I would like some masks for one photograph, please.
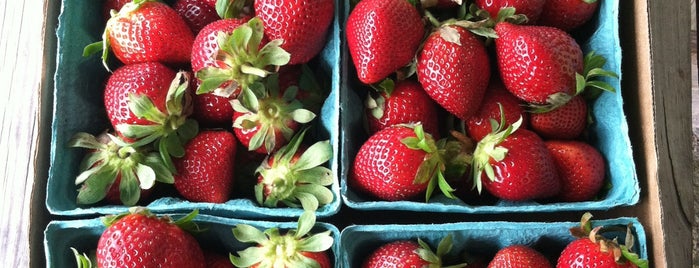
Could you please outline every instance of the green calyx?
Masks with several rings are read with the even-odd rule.
[[[147,144],[153,143],[159,152],[163,162],[172,173],[176,172],[170,156],[179,157],[185,156],[184,145],[198,133],[198,123],[194,120],[188,118],[192,111],[192,101],[187,92],[189,84],[189,75],[185,72],[179,72],[173,81],[167,94],[166,101],[166,111],[161,111],[146,95],[137,95],[131,94],[129,97],[129,108],[138,118],[145,119],[153,123],[149,125],[140,125],[120,124],[116,126],[117,131],[126,137],[139,140],[134,143],[134,146],[143,146]]]
[[[279,89],[278,80],[278,75],[274,74],[263,80],[254,83],[247,88],[243,89],[241,96],[231,102],[234,110],[243,114],[234,120],[233,127],[236,128],[248,129],[259,127],[258,131],[252,136],[248,149],[252,151],[264,146],[267,152],[271,152],[275,147],[277,131],[281,133],[285,140],[290,140],[296,131],[288,125],[293,121],[303,124],[307,123],[313,120],[317,116],[312,112],[303,108],[303,104],[295,98],[298,91],[298,87],[291,87],[285,90],[282,95]]]
[[[217,0],[215,6],[218,15],[223,19],[233,18],[237,18],[244,13],[250,12],[245,8],[250,6],[250,0]]]
[[[217,65],[204,68],[196,72],[196,77],[202,81],[197,91],[197,95],[215,91],[220,95],[229,96],[239,88],[244,90],[252,84],[269,75],[279,67],[288,63],[291,55],[279,46],[283,43],[282,39],[272,40],[259,49],[264,36],[264,26],[261,20],[256,17],[235,29],[231,34],[219,33],[217,39],[219,50],[216,56]]]
[[[158,217],[158,219],[177,226],[181,229],[187,231],[191,233],[203,232],[204,230],[199,227],[194,221],[194,220],[198,214],[198,209],[196,209],[179,219],[173,220],[170,216],[166,216]],[[111,215],[103,216],[101,219],[102,223],[107,227],[111,226],[125,217],[129,215],[141,215],[147,217],[152,217],[154,218],[158,216],[154,214],[147,208],[139,206],[132,206],[134,207],[129,207],[128,211],[123,213]]]
[[[465,263],[447,266],[443,266],[442,257],[451,251],[453,244],[453,239],[451,234],[449,234],[440,241],[437,248],[437,252],[435,253],[426,242],[418,238],[418,243],[421,247],[415,251],[420,257],[422,259],[429,262],[428,268],[457,268],[466,267],[467,264]]]
[[[614,87],[607,83],[599,79],[602,78],[610,78],[619,79],[618,75],[614,72],[603,69],[603,67],[606,63],[606,60],[603,56],[596,54],[593,50],[584,56],[584,63],[583,74],[576,74],[576,95],[583,94],[583,97],[587,100],[594,100],[604,91],[615,92]]]
[[[496,180],[493,168],[490,163],[490,158],[497,162],[502,161],[506,156],[508,152],[508,149],[499,145],[514,132],[518,130],[522,123],[522,118],[520,117],[516,122],[511,125],[506,125],[505,117],[502,111],[502,107],[500,104],[501,117],[499,123],[491,118],[491,126],[493,131],[478,142],[473,154],[473,177],[474,183],[479,193],[482,191],[482,180],[481,182],[482,173],[485,172],[487,176],[492,182]]]
[[[485,37],[487,42],[498,37],[494,29],[496,24],[503,22],[508,22],[516,24],[522,24],[527,22],[528,18],[522,14],[516,14],[515,8],[511,7],[501,8],[496,18],[492,18],[488,12],[480,8],[475,4],[470,4],[467,11],[462,4],[464,10],[460,11],[459,19],[451,19],[441,22],[436,19],[428,12],[425,14],[428,19],[437,29],[441,37],[450,42],[460,45],[458,41],[459,37],[457,32],[449,26],[461,27],[469,31],[478,36]]]
[[[92,253],[89,257],[86,253],[81,253],[76,249],[72,247],[70,247],[70,248],[74,255],[76,262],[76,267],[79,268],[89,268],[96,267],[96,255]],[[95,263],[94,267],[93,263]]]
[[[321,267],[318,262],[301,254],[304,252],[322,252],[327,250],[333,245],[334,240],[329,231],[313,234],[310,233],[315,224],[315,214],[311,211],[305,211],[299,218],[297,228],[290,230],[283,235],[278,228],[272,228],[261,231],[254,227],[246,224],[239,224],[234,227],[232,231],[235,238],[241,242],[248,243],[255,243],[258,245],[237,252],[237,256],[234,254],[230,254],[230,260],[237,267],[249,267],[253,265],[261,268],[284,267]]]
[[[92,204],[100,201],[105,198],[108,191],[117,178],[121,177],[119,186],[121,202],[125,205],[130,206],[136,204],[140,198],[141,189],[151,189],[156,181],[170,184],[174,183],[174,178],[157,153],[129,144],[110,134],[105,135],[99,139],[90,134],[81,132],[76,134],[67,144],[71,147],[92,149],[84,158],[80,165],[80,172],[75,181],[75,185],[81,185],[76,200],[78,204]]]
[[[413,184],[419,184],[428,183],[425,196],[425,201],[428,202],[437,186],[445,196],[452,199],[457,198],[453,194],[454,190],[449,184],[445,176],[446,165],[446,161],[443,154],[444,152],[443,148],[439,148],[430,134],[424,132],[422,124],[418,123],[403,126],[412,128],[415,132],[415,136],[402,139],[401,142],[410,149],[424,151],[426,154],[423,161],[418,168]]]
[[[617,263],[622,265],[628,262],[635,264],[638,268],[648,268],[649,266],[648,261],[640,258],[637,254],[633,252],[633,247],[635,243],[635,239],[632,230],[633,226],[629,223],[624,229],[619,228],[622,226],[602,226],[592,227],[592,215],[589,211],[583,214],[583,215],[579,226],[571,228],[570,232],[574,237],[584,239],[589,239],[600,247],[600,251],[605,252],[612,252]],[[611,239],[606,238],[601,234],[607,231],[618,231],[620,230],[626,232],[625,239],[625,243],[621,245],[618,243],[617,238]]]
[[[312,145],[296,158],[297,153],[306,131],[304,130],[293,137],[290,142],[272,156],[272,166],[266,158],[256,171],[263,179],[255,186],[255,194],[257,202],[261,205],[268,207],[277,207],[280,202],[290,207],[303,207],[304,210],[315,211],[319,206],[332,202],[334,194],[326,187],[333,183],[332,170],[321,165],[329,161],[332,156],[332,148],[329,141],[320,141]]]
[[[369,109],[372,116],[377,119],[381,119],[383,117],[385,110],[385,105],[386,99],[390,97],[393,92],[395,88],[395,83],[392,79],[388,78],[383,80],[383,81],[371,86],[374,90],[374,94],[371,93],[367,95],[365,102],[365,108]]]

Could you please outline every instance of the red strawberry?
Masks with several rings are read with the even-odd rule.
[[[579,95],[574,97],[561,106],[549,111],[539,112],[535,111],[530,114],[530,125],[532,130],[544,138],[551,139],[574,139],[580,136],[587,126],[587,120],[588,112],[586,100]]]
[[[191,234],[180,228],[173,220],[168,217],[159,218],[142,208],[134,208],[129,214],[109,217],[104,221],[108,226],[99,239],[97,249],[97,266],[102,268],[131,267],[141,267],[145,268],[156,267],[205,267],[204,255],[198,243]]]
[[[474,3],[480,8],[488,12],[491,18],[497,18],[499,13],[502,8],[510,7],[515,8],[516,14],[521,14],[527,16],[527,24],[536,24],[539,17],[547,0],[475,0]]]
[[[288,230],[285,234],[281,234],[279,228],[272,228],[268,229],[263,232],[252,226],[245,224],[238,224],[233,229],[233,233],[236,239],[244,243],[256,243],[257,249],[249,249],[237,252],[237,256],[233,254],[230,255],[231,262],[238,267],[280,267],[284,268],[303,267],[310,267],[329,268],[333,267],[327,251],[332,247],[334,240],[329,231],[313,234],[311,232],[315,224],[315,214],[311,211],[306,211],[299,217],[297,229]]]
[[[119,12],[108,21],[103,36],[103,41],[88,45],[85,49],[85,55],[93,54],[101,49],[103,64],[109,69],[106,62],[109,48],[122,63],[127,64],[150,62],[159,62],[175,64],[184,64],[190,61],[191,48],[194,36],[185,22],[174,9],[164,3],[153,0],[135,0],[124,5]]]
[[[552,197],[558,194],[561,188],[559,178],[555,164],[542,139],[533,132],[525,129],[519,129],[521,120],[507,127],[501,122],[494,133],[489,134],[478,143],[473,155],[474,177],[475,183],[480,193],[483,186],[492,194],[501,199],[511,201],[522,201]]]
[[[546,145],[555,162],[558,169],[561,180],[561,191],[558,197],[560,200],[570,202],[591,200],[599,191],[603,185],[605,177],[605,163],[604,159],[597,149],[586,143],[578,141],[547,141]]]
[[[181,16],[195,35],[204,27],[209,24],[220,19],[215,7],[216,1],[214,0],[178,0],[174,3],[173,7],[177,13]]]
[[[360,81],[366,84],[372,84],[382,80],[400,68],[409,64],[414,58],[424,34],[424,27],[420,15],[415,7],[405,0],[364,0],[359,2],[349,15],[347,19],[346,30],[347,44]]]
[[[477,141],[479,141],[493,130],[490,119],[499,121],[504,115],[505,123],[509,125],[514,123],[520,118],[522,118],[522,127],[527,128],[529,120],[529,114],[524,111],[523,102],[506,90],[499,80],[492,80],[486,92],[479,109],[474,116],[470,117],[465,123],[470,137]]]
[[[532,267],[541,268],[551,268],[553,267],[546,257],[544,255],[528,246],[522,245],[511,245],[499,250],[488,265],[488,268],[534,268]]]
[[[348,178],[350,184],[358,190],[369,194],[379,199],[391,201],[413,199],[421,194],[425,194],[425,199],[429,200],[432,190],[438,184],[442,193],[451,198],[456,198],[451,194],[454,190],[449,187],[444,175],[446,164],[441,151],[430,134],[425,132],[420,124],[414,125],[395,125],[384,129],[372,135],[361,147],[356,156]]]
[[[441,240],[438,247],[438,251],[435,253],[426,242],[418,238],[416,242],[412,240],[398,240],[387,243],[374,250],[364,261],[361,267],[366,268],[399,267],[448,267],[442,264],[442,255],[447,254],[452,245],[452,240],[451,235],[449,235]],[[461,265],[448,266],[451,267],[463,267],[463,263]]]
[[[270,40],[279,39],[283,40],[281,47],[292,55],[289,64],[299,64],[307,62],[321,51],[325,45],[326,34],[334,16],[334,0],[306,0],[308,1],[286,0],[281,1],[275,0],[255,0],[254,5],[255,13],[263,22],[265,26],[264,33]]]
[[[316,211],[317,207],[332,202],[334,196],[327,187],[333,183],[333,173],[328,167],[321,166],[332,158],[332,148],[329,141],[320,141],[307,148],[301,148],[305,130],[295,135],[287,145],[263,161],[256,171],[258,175],[258,183],[255,187],[256,197],[259,204],[269,207],[277,207],[280,203],[292,207],[302,207],[306,210]]]
[[[570,31],[575,29],[582,25],[586,22],[591,19],[598,7],[600,1],[596,0],[547,0],[545,4],[538,24],[546,26],[556,27],[565,31]]]
[[[438,126],[437,107],[433,100],[427,95],[420,84],[411,80],[406,80],[400,81],[394,85],[392,80],[385,80],[391,82],[381,87],[379,92],[368,94],[365,104],[365,112],[369,127],[369,135],[392,125],[422,122],[425,131],[434,135],[438,135]]]
[[[592,214],[586,213],[582,216],[581,225],[575,228],[571,228],[571,234],[578,238],[567,245],[561,253],[558,259],[556,268],[579,267],[595,267],[614,268],[649,267],[647,260],[640,259],[638,255],[632,252],[634,241],[633,233],[631,231],[631,226],[627,227],[626,242],[621,246],[616,238],[612,239],[607,238],[602,235],[604,226],[598,226],[593,229],[591,222]]]
[[[184,148],[185,152],[184,157],[173,160],[177,170],[174,185],[178,192],[186,199],[190,201],[199,202],[222,203],[229,200],[233,185],[234,167],[234,162],[236,150],[236,139],[232,133],[222,130],[218,131],[208,130],[200,133],[189,142]]]
[[[228,256],[227,255],[223,255],[216,252],[208,251],[204,251],[204,257],[206,261],[206,267],[209,268],[235,268],[235,267],[231,262]]]
[[[123,204],[127,206],[132,206],[150,194],[156,181],[170,184],[174,181],[173,176],[157,153],[149,151],[144,148],[134,147],[116,137],[106,133],[96,137],[82,132],[77,134],[67,143],[72,147],[88,148],[92,150],[84,158],[80,168],[81,173],[76,179],[76,185],[81,184],[76,201],[78,205],[95,203],[103,199],[112,204]]]
[[[422,49],[418,55],[417,72],[418,79],[428,95],[449,112],[462,120],[466,120],[476,112],[482,100],[490,78],[490,69],[488,55],[482,42],[473,34],[464,28],[457,26],[447,26],[441,27],[427,38]]]
[[[555,28],[539,26],[524,26],[501,22],[494,27],[498,37],[495,41],[497,58],[502,80],[507,89],[519,98],[529,103],[544,104],[549,103],[552,96],[563,95],[573,96],[576,92],[576,73],[583,73],[583,55],[579,46],[573,38],[565,32]]]

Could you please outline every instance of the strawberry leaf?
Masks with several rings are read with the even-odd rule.
[[[79,268],[93,268],[92,261],[85,253],[79,253],[76,248],[71,247],[70,248],[74,255],[76,262],[76,267]]]
[[[317,142],[308,148],[301,156],[294,165],[294,170],[307,170],[318,166],[330,160],[332,156],[332,148],[328,140]]]
[[[333,184],[333,180],[332,171],[326,167],[320,166],[316,166],[316,167],[309,169],[303,171],[302,176],[299,176],[298,183],[307,183],[320,185],[327,186]]]
[[[145,164],[152,169],[155,174],[155,180],[159,182],[171,184],[174,183],[174,177],[172,173],[165,165],[160,157],[156,154],[152,154],[147,156],[144,160]]]
[[[142,189],[151,189],[154,184],[156,180],[156,175],[154,170],[152,167],[142,164],[137,164],[135,172],[136,172],[136,177],[138,178],[139,186]]]
[[[261,262],[265,257],[265,249],[258,247],[250,247],[238,252],[239,257],[231,254],[229,256],[231,263],[237,267],[251,267],[251,266]]]
[[[166,120],[167,116],[156,107],[150,99],[145,95],[136,95],[132,93],[129,96],[129,107],[132,113],[139,118],[144,118],[152,122],[159,124],[164,124]]]
[[[302,207],[304,211],[316,211],[319,206],[319,202],[317,198],[310,193],[298,191],[294,193],[294,197],[300,202]],[[283,199],[282,202],[290,207],[298,207],[298,204],[287,199]],[[269,204],[269,206],[273,206],[276,204]],[[268,201],[274,200],[269,198]]]
[[[315,212],[306,210],[300,216],[297,223],[297,228],[294,234],[295,239],[296,238],[300,238],[304,236],[309,233],[315,224],[316,220]]]
[[[316,116],[314,113],[308,110],[304,109],[297,109],[293,111],[291,115],[294,121],[301,123],[307,123],[313,120]]]
[[[115,170],[111,169],[99,169],[90,175],[85,181],[83,185],[80,189],[77,196],[76,204],[92,204],[97,202],[101,200],[106,196],[107,190],[113,183],[116,178],[117,174]]]
[[[260,244],[265,242],[267,239],[265,233],[252,226],[245,224],[237,224],[232,230],[234,237],[238,240],[245,243],[256,243]]]
[[[123,204],[127,206],[131,206],[135,205],[140,198],[140,194],[141,190],[139,186],[139,182],[137,177],[132,170],[128,169],[120,169],[121,180],[119,186],[120,195],[120,199]]]

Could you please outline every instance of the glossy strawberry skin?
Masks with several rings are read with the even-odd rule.
[[[356,68],[358,77],[361,82],[367,84],[372,84],[382,80],[400,68],[408,64],[414,57],[424,35],[424,27],[420,15],[415,7],[405,0],[363,0],[353,9],[347,19],[346,30],[347,43],[351,57]]]
[[[366,259],[361,267],[364,268],[399,267],[426,267],[431,264],[423,259],[415,252],[421,247],[417,242],[405,240],[399,240],[385,244],[373,251],[371,255]]]
[[[553,267],[543,254],[527,246],[521,245],[510,245],[498,251],[489,264],[487,268],[530,268],[534,267],[541,268],[551,268]]]
[[[521,14],[526,15],[528,19],[527,24],[536,24],[543,9],[546,0],[475,0],[474,3],[480,8],[486,11],[490,14],[491,18],[496,18],[500,9],[508,7],[512,7],[516,9],[516,14]]]
[[[104,102],[109,120],[114,128],[118,125],[123,123],[127,124],[146,125],[155,124],[145,119],[141,119],[131,112],[128,104],[130,94],[140,95],[144,95],[148,97],[160,111],[166,112],[165,103],[166,97],[171,83],[176,75],[175,71],[160,63],[152,62],[146,63],[127,65],[123,66],[116,70],[108,79],[104,92]]]
[[[574,139],[580,136],[587,126],[587,102],[580,96],[575,96],[568,102],[562,106],[548,112],[542,113],[530,113],[530,121],[531,129],[544,138],[549,139]]]
[[[233,187],[234,169],[234,162],[237,143],[235,137],[232,133],[222,130],[209,130],[201,132],[185,145],[185,157],[173,159],[177,172],[174,185],[178,192],[186,199],[190,201],[197,202],[222,203],[228,201]]]
[[[265,26],[265,34],[270,40],[283,39],[284,43],[280,46],[292,55],[289,64],[299,64],[307,62],[321,51],[325,45],[326,34],[334,16],[334,0],[308,0],[304,1],[296,0],[288,0],[284,1],[272,0],[255,0],[254,5],[255,13],[263,22]]]
[[[396,83],[390,96],[383,92],[381,94],[385,101],[383,111],[383,115],[380,119],[373,116],[370,109],[365,109],[365,113],[368,121],[370,135],[382,129],[396,124],[413,123],[421,122],[426,132],[438,136],[438,125],[437,108],[436,104],[426,93],[420,84],[412,80],[404,80]]]
[[[529,114],[524,111],[523,102],[506,90],[500,81],[496,80],[491,82],[486,91],[485,95],[477,112],[465,122],[470,137],[477,141],[479,141],[493,130],[489,119],[493,119],[500,124],[501,113],[500,106],[502,104],[502,113],[504,113],[505,121],[506,125],[511,125],[521,117],[523,121],[521,127],[528,128]]]
[[[570,31],[579,27],[592,18],[599,5],[600,0],[589,3],[582,0],[547,0],[545,5],[544,5],[540,20],[538,24],[546,26],[556,27],[565,31]]]
[[[154,217],[137,214],[131,214],[124,217],[106,229],[99,239],[97,249],[97,265],[104,268],[131,267],[140,267],[144,268],[157,267],[205,267],[204,256],[197,241],[190,235],[175,225]]]
[[[418,56],[417,71],[418,80],[429,96],[445,109],[462,120],[466,120],[476,112],[479,107],[485,93],[490,77],[489,59],[484,46],[472,33],[462,27],[450,26],[450,30],[458,32],[461,45],[446,41],[441,35],[442,30],[438,30],[430,35],[425,42],[423,47]]]
[[[494,169],[495,180],[491,181],[484,172],[481,177],[484,186],[490,193],[499,198],[511,201],[522,201],[548,198],[557,195],[560,191],[561,185],[555,162],[547,149],[543,140],[533,132],[525,129],[518,129],[498,145],[507,149],[507,154],[503,160],[497,161],[491,158],[490,163]]]
[[[603,156],[592,146],[586,143],[579,141],[562,141],[547,141],[546,145],[555,162],[558,169],[561,180],[561,191],[557,198],[563,201],[570,202],[592,200],[594,196],[598,193],[604,184],[605,174],[605,162]]]
[[[521,26],[503,22],[496,25],[495,30],[499,37],[495,41],[497,60],[502,80],[507,89],[519,98],[529,103],[542,104],[547,103],[547,98],[554,93],[563,93],[573,96],[576,90],[575,74],[583,72],[583,56],[582,51],[574,39],[565,32],[555,28],[540,26]]]
[[[301,254],[305,256],[315,260],[317,262],[318,262],[320,268],[332,268],[333,266],[329,256],[327,252],[323,251],[324,252],[302,252]]]
[[[389,201],[414,199],[426,190],[427,182],[418,184],[414,183],[418,168],[423,161],[426,155],[425,151],[411,149],[401,142],[402,139],[416,136],[413,129],[405,126],[393,126],[374,133],[361,147],[355,158],[349,177],[350,184],[357,189],[380,199]]]
[[[175,10],[184,20],[195,35],[204,27],[209,24],[220,19],[220,18],[215,9],[215,1],[205,0],[177,0],[173,6]]]
[[[624,268],[637,267],[633,263],[627,262],[619,264],[614,260],[614,256],[611,250],[607,252],[602,252],[599,245],[596,244],[588,238],[580,238],[567,245],[560,255],[556,266],[557,268],[580,267],[618,268]]]
[[[109,42],[112,52],[122,63],[127,64],[150,62],[154,61],[175,64],[183,64],[189,62],[194,35],[185,22],[173,8],[161,2],[146,2],[135,11],[125,17],[121,17],[108,24]]]

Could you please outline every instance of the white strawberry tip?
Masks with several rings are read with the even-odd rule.
[[[502,111],[502,107],[500,104],[501,116],[499,123],[493,119],[491,119],[491,124],[493,128],[493,131],[478,142],[473,154],[473,178],[475,187],[480,194],[483,186],[481,178],[484,171],[490,181],[496,181],[496,179],[493,168],[490,163],[490,158],[497,162],[502,161],[507,155],[508,149],[499,145],[509,136],[520,128],[523,120],[521,116],[513,125],[506,126],[504,114]]]
[[[152,188],[156,181],[170,184],[174,183],[174,177],[162,161],[158,153],[150,151],[145,148],[136,147],[123,141],[115,136],[107,134],[108,139],[99,139],[88,133],[77,133],[68,143],[70,147],[85,148],[93,150],[84,157],[80,167],[80,174],[76,177],[75,184],[80,186],[76,201],[79,204],[94,204],[104,199],[109,189],[118,177],[122,177],[119,184],[120,194],[120,200],[124,205],[131,206],[139,202],[141,190],[146,190]]]
[[[300,146],[306,131],[304,130],[294,136],[288,144],[272,155],[272,166],[266,158],[255,172],[262,178],[255,187],[255,194],[257,202],[261,205],[268,207],[276,207],[281,203],[290,207],[301,207],[308,211],[315,211],[318,207],[332,202],[334,194],[326,187],[333,183],[332,171],[322,165],[330,160],[332,156],[332,148],[328,141],[321,141],[312,145],[301,154],[298,159],[294,159]]]
[[[310,211],[305,211],[299,218],[297,229],[288,230],[283,236],[278,228],[271,228],[261,231],[254,227],[246,224],[239,224],[234,227],[232,231],[235,238],[241,242],[246,243],[256,243],[257,245],[230,255],[231,262],[237,267],[249,267],[255,265],[258,267],[320,267],[318,262],[302,254],[304,252],[323,252],[329,249],[333,245],[334,240],[329,231],[326,231],[314,234],[310,233],[315,225],[315,213]]]

